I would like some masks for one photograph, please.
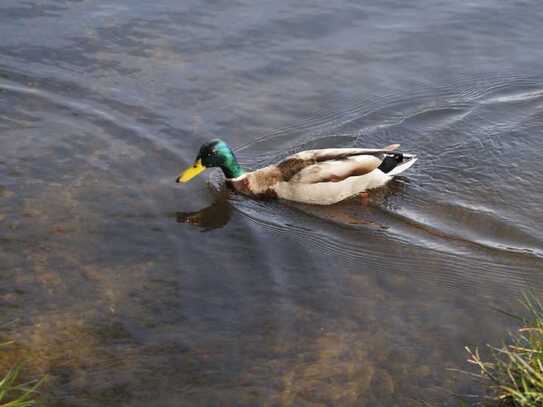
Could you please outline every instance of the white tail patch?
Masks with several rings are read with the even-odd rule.
[[[387,173],[387,175],[392,176],[398,175],[408,169],[417,161],[417,157],[414,155],[404,154],[404,157],[408,160],[400,164]]]
[[[391,152],[399,148],[400,146],[400,144],[392,144],[388,146],[383,149],[384,150],[388,152]]]

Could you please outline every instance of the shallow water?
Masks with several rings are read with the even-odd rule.
[[[505,4],[484,0],[466,3],[413,1],[327,2],[117,1],[3,0],[0,6],[0,281],[0,297],[6,336],[18,341],[5,364],[22,356],[28,360],[28,375],[49,374],[43,406],[185,406],[206,405],[386,406],[457,405],[456,395],[480,394],[483,390],[470,378],[448,369],[467,369],[465,348],[498,342],[516,323],[496,310],[520,313],[519,294],[528,289],[542,292],[543,222],[541,164],[543,117],[543,6],[536,1]],[[368,207],[352,200],[332,207],[316,207],[278,202],[255,202],[228,192],[214,171],[183,187],[173,182],[181,169],[193,161],[200,143],[219,136],[233,146],[245,167],[256,168],[303,149],[336,146],[380,147],[394,142],[420,157],[416,165],[385,188],[371,193]]]

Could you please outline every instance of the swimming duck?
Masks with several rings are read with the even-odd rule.
[[[219,167],[223,172],[228,185],[239,192],[257,199],[279,198],[309,204],[330,205],[366,191],[383,186],[393,178],[413,165],[417,159],[415,155],[396,152],[400,144],[393,144],[380,149],[346,148],[334,148],[303,151],[289,156],[279,163],[249,172],[242,169],[230,147],[221,139],[214,139],[202,145],[193,165],[179,175],[177,182],[187,182],[208,168]]]

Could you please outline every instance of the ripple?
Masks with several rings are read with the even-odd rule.
[[[413,125],[417,127],[429,127],[435,129],[451,126],[455,123],[464,120],[472,111],[469,105],[459,106],[451,105],[453,106],[441,107],[433,107],[425,108],[410,115],[403,120],[402,124],[408,125]]]
[[[494,252],[488,256],[482,255],[479,249],[482,245],[478,243],[468,242],[468,248],[462,239],[444,235],[441,231],[415,225],[409,220],[404,220],[408,226],[407,232],[393,226],[390,230],[380,232],[370,229],[363,229],[338,231],[336,226],[325,227],[317,221],[311,222],[295,217],[283,208],[279,211],[266,205],[245,204],[235,206],[252,222],[272,234],[302,240],[305,246],[310,252],[338,259],[342,264],[357,263],[369,264],[374,272],[388,273],[392,263],[401,269],[411,270],[416,269],[417,273],[411,274],[411,278],[415,278],[422,284],[444,284],[451,289],[457,289],[464,286],[471,287],[474,283],[483,284],[490,279],[494,282],[506,284],[511,288],[516,287],[520,292],[527,282],[532,280],[533,265],[529,258],[519,261],[524,254],[505,250],[507,257],[495,255],[505,252],[499,247],[490,247]],[[402,243],[403,250],[392,252],[385,248],[391,245],[390,239]],[[314,223],[314,227],[307,228],[308,223]],[[291,218],[288,222],[284,221],[285,217]],[[535,286],[541,287],[541,284],[534,282]]]
[[[525,92],[512,94],[508,95],[496,96],[483,100],[482,103],[486,104],[489,103],[505,103],[525,101],[539,98],[543,96],[543,90],[536,90],[532,91]]]
[[[529,246],[530,242],[537,243],[533,237],[524,233],[519,229],[499,219],[488,211],[469,211],[464,207],[447,205],[442,213],[455,213],[454,217],[437,217],[427,213],[418,213],[405,208],[391,215],[406,222],[414,228],[422,230],[432,236],[464,243],[513,255],[531,255],[539,258],[543,257],[543,251],[535,246]],[[507,236],[510,240],[497,240],[503,233],[495,233],[497,229],[507,230]],[[519,240],[512,240],[515,236]]]

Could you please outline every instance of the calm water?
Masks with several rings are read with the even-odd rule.
[[[457,405],[455,394],[481,394],[476,381],[447,369],[467,369],[465,347],[497,343],[516,323],[495,309],[519,313],[518,298],[523,290],[543,291],[543,222],[541,156],[543,149],[543,5],[538,1],[334,1],[330,2],[123,0],[1,0],[0,11],[0,301],[4,335],[17,340],[17,347],[2,356],[2,367],[21,356],[28,360],[28,376],[49,373],[43,406],[386,406]],[[350,201],[327,209],[275,202],[259,203],[228,193],[214,171],[183,187],[173,182],[181,169],[192,162],[201,143],[218,136],[233,146],[244,165],[252,169],[306,148],[338,146],[380,147],[394,142],[421,158],[406,176],[371,194],[368,207]]]

